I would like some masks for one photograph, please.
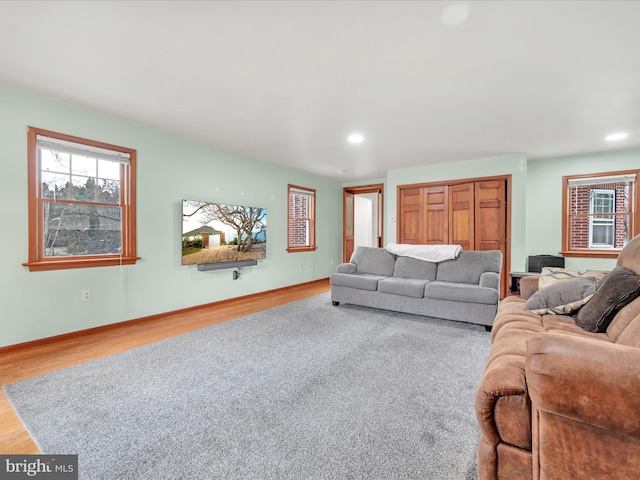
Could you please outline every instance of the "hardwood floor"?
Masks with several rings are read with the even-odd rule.
[[[4,385],[140,346],[228,320],[326,292],[330,289],[328,279],[316,281],[220,302],[205,306],[141,319],[110,326],[0,349],[0,384]],[[0,391],[0,454],[34,454],[41,453],[15,413],[4,393]]]

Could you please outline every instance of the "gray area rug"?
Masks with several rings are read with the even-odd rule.
[[[327,293],[6,386],[7,396],[44,454],[78,453],[81,479],[476,479],[476,451],[480,434],[474,414],[474,397],[490,347],[490,336],[483,327],[346,305],[332,307]]]

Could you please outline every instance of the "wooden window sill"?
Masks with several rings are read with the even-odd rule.
[[[288,247],[287,250],[290,253],[304,252],[313,251],[317,250],[317,247]]]
[[[142,257],[118,257],[100,258],[63,259],[47,260],[23,263],[23,266],[27,267],[31,271],[40,271],[59,270],[77,268],[84,268],[110,266],[127,265],[133,265]]]
[[[597,258],[616,258],[620,255],[621,249],[614,249],[610,250],[579,250],[561,251],[562,256],[567,257],[574,257]]]

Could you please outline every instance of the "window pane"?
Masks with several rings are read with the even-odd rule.
[[[121,166],[119,163],[111,161],[99,159],[98,162],[98,167],[97,176],[101,178],[113,180],[120,180],[120,174]]]
[[[309,218],[309,206],[311,197],[304,195],[291,194],[290,199],[290,215],[295,218]]]
[[[589,249],[589,216],[579,216],[577,217],[572,217],[570,225],[571,227],[571,236],[570,249]]]
[[[599,215],[597,219],[603,220],[607,219],[613,221],[613,215],[601,215],[615,212],[615,190],[595,190],[591,190],[591,209],[590,213]]]
[[[43,198],[62,199],[69,199],[69,192],[70,176],[56,173],[42,172],[41,176],[42,186],[42,194]]]
[[[72,179],[73,190],[72,191],[72,199],[79,201],[85,201],[96,202],[96,182],[94,178],[90,178],[77,176],[73,176]]]
[[[105,254],[121,254],[122,241],[121,230],[121,208],[115,207],[70,204],[62,202],[45,202],[44,207],[44,253],[46,257],[94,255]]]
[[[68,174],[70,170],[70,154],[64,153],[53,152],[47,149],[40,149],[41,159],[41,170],[44,171],[56,172]]]
[[[71,164],[72,168],[71,175],[80,175],[84,176],[97,177],[97,159],[83,156],[79,155],[72,155],[72,162]]]
[[[120,181],[108,180],[100,178],[98,181],[98,201],[102,203],[106,203],[119,204],[120,200]]]
[[[589,192],[588,188],[584,188],[583,186],[569,188],[570,194],[570,210],[572,215],[581,214],[585,214],[589,212],[588,192]],[[587,202],[584,201],[585,193],[587,196]]]
[[[614,248],[614,234],[615,230],[613,224],[606,225],[600,225],[594,224],[592,232],[592,247],[607,248]]]
[[[290,246],[309,246],[309,223],[307,220],[295,219],[291,219],[290,223],[289,242]]]
[[[615,231],[615,248],[623,248],[628,242],[630,238],[629,231],[630,221],[630,217],[629,213],[624,215],[619,215],[614,219]]]

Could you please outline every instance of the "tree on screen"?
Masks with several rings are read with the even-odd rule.
[[[246,252],[250,251],[256,241],[259,234],[266,231],[266,210],[262,208],[216,203],[212,203],[192,201],[184,201],[187,206],[193,207],[193,212],[182,214],[187,218],[197,216],[196,218],[204,225],[214,220],[218,221],[234,229],[236,233],[237,243],[237,251],[242,252]]]

